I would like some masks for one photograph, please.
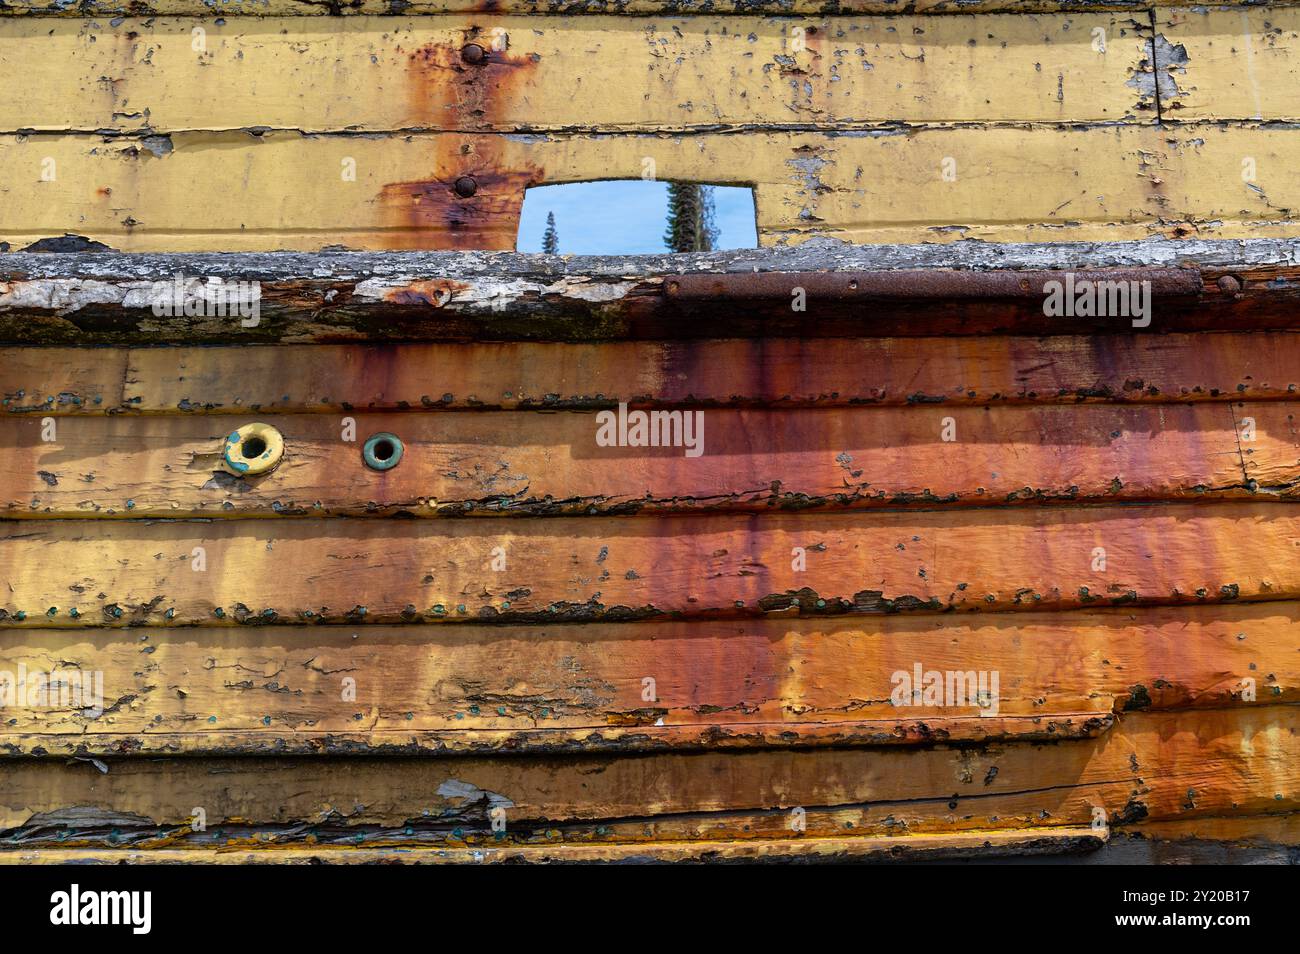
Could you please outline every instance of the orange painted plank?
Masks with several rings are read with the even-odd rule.
[[[676,447],[599,447],[603,412],[257,416],[109,417],[61,418],[54,433],[36,416],[0,421],[0,512],[18,516],[242,516],[410,513],[419,516],[492,513],[536,514],[710,510],[754,510],[1086,500],[1104,501],[1257,496],[1244,475],[1240,428],[1248,418],[1257,422],[1249,446],[1253,468],[1272,487],[1300,479],[1293,415],[1300,404],[1216,405],[1131,406],[748,410],[718,409],[675,411],[683,445]],[[221,471],[225,440],[238,423],[268,423],[284,434],[285,457],[271,473],[238,479]],[[362,447],[370,434],[393,433],[405,444],[400,464],[388,471],[373,471],[362,462]]]
[[[0,672],[28,671],[32,683],[102,673],[102,714],[15,699],[0,727],[0,754],[224,753],[235,754],[616,750],[909,743],[1079,737],[1105,730],[1113,712],[1300,702],[1300,603],[1256,604],[1093,610],[1064,615],[1043,613],[881,617],[866,621],[768,620],[537,626],[504,629],[449,625],[288,630],[284,628],[39,630],[12,632],[0,651]],[[926,672],[983,674],[990,697],[981,710],[973,697],[910,697],[915,666]]]
[[[1241,439],[1241,451],[1249,486],[1258,492],[1286,498],[1300,497],[1300,406],[1287,403],[1272,405],[1260,403],[1238,403],[1232,405],[1237,431]]]
[[[39,414],[197,411],[226,413],[370,410],[425,408],[605,407],[618,403],[814,405],[1116,401],[1169,401],[1294,399],[1300,389],[1300,332],[1091,336],[711,340],[682,342],[627,341],[596,344],[502,343],[423,343],[359,345],[261,345],[195,348],[12,348],[0,350],[0,400],[7,411]]]
[[[1276,504],[1206,503],[1066,508],[982,508],[936,512],[613,517],[422,521],[336,520],[160,521],[116,520],[11,521],[0,524],[0,567],[5,567],[0,616],[7,625],[215,624],[276,622],[547,621],[749,615],[776,612],[827,614],[926,610],[1070,609],[1093,606],[1296,599],[1300,594],[1300,513]]]
[[[632,759],[613,753],[523,758],[516,755],[381,759],[287,758],[115,758],[103,774],[89,763],[57,759],[18,759],[5,763],[6,784],[0,790],[0,824],[31,846],[124,847],[222,846],[348,844],[358,846],[480,844],[613,844],[831,836],[839,837],[1088,826],[1098,817],[1112,829],[1168,819],[1215,825],[1216,819],[1295,814],[1300,756],[1300,711],[1295,706],[1263,705],[1222,710],[1129,714],[1109,733],[1081,741],[976,747],[787,749],[743,752],[649,753]],[[190,832],[195,806],[205,809],[207,831]],[[492,809],[501,809],[505,833],[491,831]],[[802,807],[805,832],[793,831],[792,819]]]

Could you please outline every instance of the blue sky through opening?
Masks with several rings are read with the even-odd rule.
[[[663,240],[666,225],[667,183],[655,181],[620,180],[535,187],[526,192],[517,249],[522,252],[540,252],[548,211],[555,214],[560,254],[649,254],[666,252]],[[757,247],[753,191],[747,187],[712,187],[716,222],[720,232],[718,249]]]

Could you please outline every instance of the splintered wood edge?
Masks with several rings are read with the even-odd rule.
[[[62,0],[12,0],[0,7],[0,17],[77,17],[116,14],[138,17],[169,15],[236,18],[261,18],[283,16],[355,16],[378,15],[407,16],[448,14],[565,16],[604,15],[621,20],[639,16],[750,15],[882,14],[886,15],[1016,13],[1144,13],[1152,8],[1188,6],[1188,0],[911,0],[902,4],[895,0],[626,0],[612,6],[598,0],[551,0],[543,6],[535,0],[499,0],[489,5],[480,0],[358,0],[348,3],[305,3],[300,0],[264,0],[259,6],[223,3],[217,8],[205,0],[83,0],[75,5]],[[1216,7],[1258,7],[1258,0],[1217,0]],[[1291,6],[1296,0],[1271,1],[1268,6]]]
[[[378,863],[622,862],[627,861],[681,862],[701,861],[854,860],[888,859],[899,860],[1070,854],[1096,850],[1105,845],[1110,835],[1106,828],[1063,827],[1031,830],[998,830],[940,834],[822,838],[794,836],[776,839],[512,846],[471,846],[452,848],[385,848],[319,847],[254,848],[240,846],[212,849],[0,849],[0,864],[45,864],[192,863],[207,864]]]
[[[832,723],[743,723],[707,725],[565,727],[560,729],[380,731],[351,733],[236,730],[182,732],[0,733],[0,757],[155,755],[217,756],[351,755],[370,756],[520,752],[535,754],[589,753],[602,750],[631,752],[821,747],[1042,742],[1092,739],[1110,730],[1116,722],[1114,712],[1086,711],[1025,716],[858,720]]]
[[[925,269],[998,270],[1193,266],[1218,269],[1300,265],[1300,239],[1147,239],[1121,242],[991,243],[971,240],[942,244],[855,245],[828,238],[816,238],[795,246],[704,253],[604,256],[562,256],[509,252],[353,252],[349,251],[241,253],[127,253],[77,250],[85,240],[69,238],[70,252],[13,252],[0,254],[0,296],[5,295],[4,283],[41,280],[162,281],[178,275],[270,281],[377,280],[404,282],[422,277],[450,279],[501,278],[648,280],[674,274]]]
[[[49,252],[0,254],[0,341],[11,344],[252,343],[269,341],[420,340],[612,340],[711,336],[861,335],[867,318],[903,334],[1066,334],[1107,328],[1105,319],[1046,317],[1041,297],[1028,294],[1034,282],[1083,269],[1119,270],[1103,280],[1146,281],[1163,286],[1160,331],[1289,328],[1298,321],[1300,240],[1135,241],[1118,243],[890,245],[865,247],[815,239],[799,246],[695,255],[560,257],[517,253],[429,252],[214,253],[206,254],[85,252],[84,239],[55,240]],[[206,288],[233,288],[257,304],[256,317],[232,319],[229,312],[173,314],[165,302],[180,301]],[[790,312],[784,283],[804,282],[822,299],[815,320]],[[707,281],[690,295],[673,296],[674,276],[733,276],[715,291]],[[856,278],[884,291],[888,301],[857,291]],[[1001,298],[1015,284],[1014,299]]]

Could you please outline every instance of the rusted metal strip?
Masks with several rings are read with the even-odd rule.
[[[919,269],[878,271],[693,274],[672,277],[665,282],[664,291],[669,298],[682,301],[787,299],[800,288],[809,299],[841,301],[863,299],[919,300],[948,299],[1043,299],[1057,282],[1066,293],[1073,286],[1143,283],[1157,297],[1188,297],[1198,295],[1204,288],[1198,268],[1145,268],[1139,267],[1079,271],[1021,270],[984,271]]]

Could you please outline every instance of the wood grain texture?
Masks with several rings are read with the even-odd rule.
[[[1300,597],[1300,517],[1278,504],[1209,503],[1065,508],[980,508],[943,512],[550,518],[511,521],[241,520],[184,521],[108,520],[12,521],[0,524],[0,566],[6,567],[0,614],[5,626],[56,626],[461,621],[512,623],[762,615],[771,612],[820,614],[1019,609],[1072,609],[1094,606],[1292,599]]]
[[[24,666],[30,684],[66,683],[98,672],[103,688],[102,713],[20,697],[7,704],[0,749],[6,755],[317,754],[332,757],[439,752],[559,752],[955,743],[1082,738],[1108,729],[1116,713],[1293,703],[1300,699],[1300,610],[1294,602],[1175,608],[1091,610],[1072,614],[987,614],[957,618],[885,617],[866,622],[778,620],[492,628],[458,626],[329,628],[322,630],[249,629],[41,630],[12,633],[0,651],[0,670],[12,684]],[[926,672],[998,673],[995,696],[982,712],[971,700],[913,700],[899,707],[890,698],[919,663]]]
[[[1150,25],[1146,17],[1092,15],[1086,23],[1060,14],[1036,16],[836,17],[803,24],[753,17],[640,18],[418,17],[151,19],[72,20],[16,19],[0,21],[0,84],[11,87],[27,83],[32,94],[0,105],[0,129],[174,131],[270,128],[310,131],[483,130],[651,130],[770,126],[822,128],[899,123],[1155,121],[1155,102],[1130,81],[1148,55]],[[487,62],[472,66],[460,54],[467,42],[488,50]],[[1103,53],[1093,47],[1093,26],[1110,38]],[[195,50],[194,28],[201,30],[202,49]]]
[[[1115,833],[1141,822],[1176,820],[1212,827],[1226,818],[1282,817],[1296,812],[1297,708],[1262,705],[1191,713],[1130,713],[1110,732],[1088,740],[981,747],[788,749],[773,751],[650,753],[630,758],[611,753],[564,757],[472,756],[446,759],[216,758],[109,759],[102,773],[88,760],[18,759],[6,764],[6,784],[0,792],[0,817],[8,847],[146,848],[350,845],[354,847],[673,843],[708,840],[872,836],[1087,827],[1099,816]],[[196,806],[205,811],[207,830],[191,831]],[[505,832],[491,831],[492,809],[504,812]],[[805,833],[792,831],[792,810],[802,808]]]
[[[286,456],[272,472],[235,478],[221,468],[226,439],[236,426],[253,420],[220,416],[140,417],[70,417],[60,421],[52,442],[44,417],[11,418],[0,425],[0,512],[10,517],[368,515],[401,513],[429,517],[479,513],[520,515],[791,510],[1016,503],[1290,498],[1300,485],[1300,406],[1290,402],[1145,406],[748,409],[679,410],[655,439],[677,437],[677,446],[601,447],[602,427],[614,428],[619,412],[269,415],[256,418],[283,434]],[[400,463],[389,471],[373,471],[363,462],[362,447],[373,434],[394,434],[404,444]]]
[[[187,348],[0,348],[0,407],[11,414],[206,413],[229,415],[448,409],[599,409],[627,402],[635,406],[773,406],[934,405],[1107,402],[1144,403],[1295,399],[1300,392],[1300,333],[1263,332],[1206,336],[1191,334],[1063,336],[1042,339],[1009,337],[706,340],[697,342],[522,343],[345,345],[294,345]]]
[[[72,231],[125,251],[317,249],[329,245],[376,249],[512,249],[525,187],[602,178],[639,178],[649,157],[660,179],[754,186],[760,245],[776,245],[822,235],[854,242],[1122,240],[1152,236],[1263,237],[1295,234],[1292,209],[1300,207],[1300,172],[1290,160],[1298,131],[1283,126],[1188,124],[1172,130],[1138,126],[935,127],[884,134],[755,132],[740,137],[721,133],[675,136],[539,134],[525,137],[439,133],[368,137],[271,132],[184,133],[104,140],[68,134],[0,136],[0,196],[8,210],[0,240],[15,248]],[[480,183],[474,198],[460,199],[450,185],[465,174]],[[1241,156],[1253,156],[1261,172],[1252,189],[1241,178]],[[956,181],[944,181],[945,158],[956,161]],[[41,180],[52,160],[57,178]],[[342,178],[354,160],[356,181]],[[874,170],[868,182],[858,170]]]

